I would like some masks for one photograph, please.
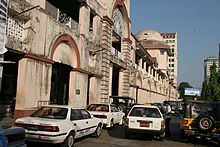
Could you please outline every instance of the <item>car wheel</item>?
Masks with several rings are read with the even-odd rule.
[[[197,127],[202,131],[208,132],[213,130],[214,128],[214,120],[211,116],[204,114],[199,116],[198,116],[196,120],[197,120]]]
[[[97,127],[95,133],[94,131],[94,135],[97,139],[101,134],[101,128],[102,130],[101,125],[100,123]]]
[[[61,146],[62,147],[73,147],[74,145],[74,135],[75,137],[74,133],[70,132],[68,136],[66,138]]]

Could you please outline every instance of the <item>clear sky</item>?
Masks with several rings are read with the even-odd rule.
[[[153,29],[161,33],[176,32],[178,33],[178,83],[183,82],[187,82],[191,85],[195,87],[201,87],[204,77],[204,70],[203,65],[206,58],[210,56],[218,56],[218,51],[220,40],[220,0],[131,0],[131,32],[135,35],[140,31],[146,29]]]

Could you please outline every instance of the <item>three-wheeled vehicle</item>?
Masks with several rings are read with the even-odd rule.
[[[220,111],[220,103],[204,101],[192,100],[188,100],[184,102],[183,109],[183,113],[181,121],[181,130],[184,136],[188,139],[199,138],[203,138],[209,140],[219,140],[220,136],[220,121],[219,123],[220,117],[219,115]]]

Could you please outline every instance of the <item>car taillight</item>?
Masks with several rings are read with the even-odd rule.
[[[59,127],[57,126],[39,126],[39,130],[42,131],[54,132],[58,132],[59,131]]]
[[[163,128],[164,130],[165,126],[165,121],[161,121],[161,128]]]
[[[18,133],[20,134],[16,134],[6,135],[7,141],[8,143],[15,142],[20,140],[24,140],[25,138],[25,134],[23,133]]]
[[[183,129],[189,129],[189,126],[183,126]]]

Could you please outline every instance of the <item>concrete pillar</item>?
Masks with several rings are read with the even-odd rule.
[[[79,16],[80,20],[79,18],[80,30],[80,34],[84,34],[84,35],[88,34],[89,30],[90,13],[90,11],[88,7],[84,5],[80,7],[80,11]]]
[[[87,96],[88,80],[88,75],[81,73],[77,71],[71,71],[70,73],[69,90],[69,98],[68,105],[75,106],[87,106]],[[83,81],[83,85],[82,83]]]
[[[112,80],[113,70],[113,64],[111,62],[109,70],[109,96],[113,95],[112,94],[112,82],[113,78]]]
[[[29,110],[32,111],[38,107],[40,101],[48,102],[49,104],[50,99],[51,79],[52,68],[51,64],[49,64],[38,61],[32,59],[24,58],[19,61],[18,73],[17,82],[16,105],[15,103],[15,117],[24,116],[28,113]]]

